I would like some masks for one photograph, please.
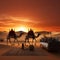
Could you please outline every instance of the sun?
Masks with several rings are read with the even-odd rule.
[[[16,31],[21,31],[28,32],[28,31],[27,27],[21,26],[22,27],[16,28]]]
[[[26,31],[26,28],[24,27],[20,27],[21,32],[22,31]]]

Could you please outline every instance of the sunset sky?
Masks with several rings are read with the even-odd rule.
[[[13,28],[17,31],[22,30],[20,29],[27,31],[28,31],[29,28],[31,28],[35,31],[47,30],[48,31],[60,31],[60,0],[0,0],[0,31],[7,31],[12,28]]]

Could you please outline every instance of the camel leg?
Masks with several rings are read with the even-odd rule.
[[[34,39],[33,37],[32,44],[33,46],[34,40]]]
[[[15,42],[16,38],[15,40],[14,38],[14,44]]]
[[[27,41],[30,45],[29,39],[30,38],[27,38]]]
[[[34,40],[33,38],[33,42],[34,44]]]
[[[7,39],[7,46],[8,44],[8,37]]]
[[[19,41],[16,39],[18,43],[19,46]]]
[[[25,41],[26,43],[26,39],[25,37]]]
[[[27,38],[25,38],[25,45],[26,47],[26,42]]]
[[[19,42],[16,37],[14,40],[14,44],[16,39],[17,42],[19,46]]]
[[[25,41],[25,45],[26,47],[26,43],[27,41],[30,45],[29,40],[29,38],[26,38]]]
[[[28,39],[28,44],[29,42],[29,37]]]
[[[9,39],[10,44],[11,42],[9,37]]]
[[[11,44],[10,38],[7,38],[7,46],[9,41]]]
[[[33,44],[33,40],[35,39],[32,39],[32,46]]]
[[[29,39],[28,37],[28,42],[30,46],[30,44]]]
[[[35,40],[35,47],[36,45],[36,38]]]

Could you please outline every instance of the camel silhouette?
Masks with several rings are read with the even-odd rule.
[[[9,40],[10,44],[11,42],[10,38],[14,38],[14,42],[17,41],[19,45],[19,43],[17,39],[17,35],[16,35],[14,30],[12,28],[10,32],[9,30],[9,33],[7,37],[7,45]]]
[[[20,33],[18,37],[18,34],[17,36],[14,30],[12,29],[11,29],[8,34],[7,39],[7,45],[9,41],[11,44],[11,38],[14,38],[14,44],[16,40],[17,41],[19,45],[19,41],[16,39],[19,38],[25,33],[23,32],[18,32]]]
[[[36,42],[36,38],[37,38],[41,35],[40,34],[39,32],[37,36],[35,36],[35,35],[32,29],[31,28],[27,35],[25,39],[25,43],[27,40],[29,43],[29,38],[30,38],[34,39],[31,41],[35,40]]]
[[[16,39],[19,38],[25,33],[20,33],[20,35],[18,37],[13,29],[12,28],[10,32],[9,30],[9,33],[7,37],[7,43],[10,42],[11,44],[11,42],[10,38],[14,38],[14,42],[17,41],[19,45],[19,41]],[[36,38],[40,36],[40,34],[39,32],[37,36],[36,37],[32,29],[30,29],[30,32],[29,30],[25,38],[25,42],[28,41],[29,43],[29,38],[32,38],[33,39],[32,42],[35,40],[36,42]]]

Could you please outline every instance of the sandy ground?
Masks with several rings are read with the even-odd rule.
[[[22,50],[21,47],[16,47],[15,45],[11,46],[5,45],[0,44],[0,59],[3,60],[21,60],[19,59],[26,60],[24,59],[29,60],[33,60],[31,59],[38,60],[42,60],[40,59],[45,60],[59,60],[60,59],[60,55],[58,56],[43,49],[39,47],[35,47],[35,50],[33,51],[28,51],[30,50],[26,48],[25,50]]]
[[[47,51],[41,48],[40,48],[40,44],[39,43],[37,43],[37,46],[36,46],[34,51],[29,51],[29,49],[27,48],[24,50],[21,49],[21,44],[19,46],[16,43],[15,45],[11,45],[11,44],[9,44],[7,45],[7,43],[4,42],[4,43],[0,43],[0,60],[60,60],[60,53],[59,54],[54,54]],[[21,40],[21,41],[24,40],[25,38],[23,38],[23,36],[17,40]],[[40,41],[41,36],[37,38],[38,42]],[[24,36],[25,37],[25,36]]]

